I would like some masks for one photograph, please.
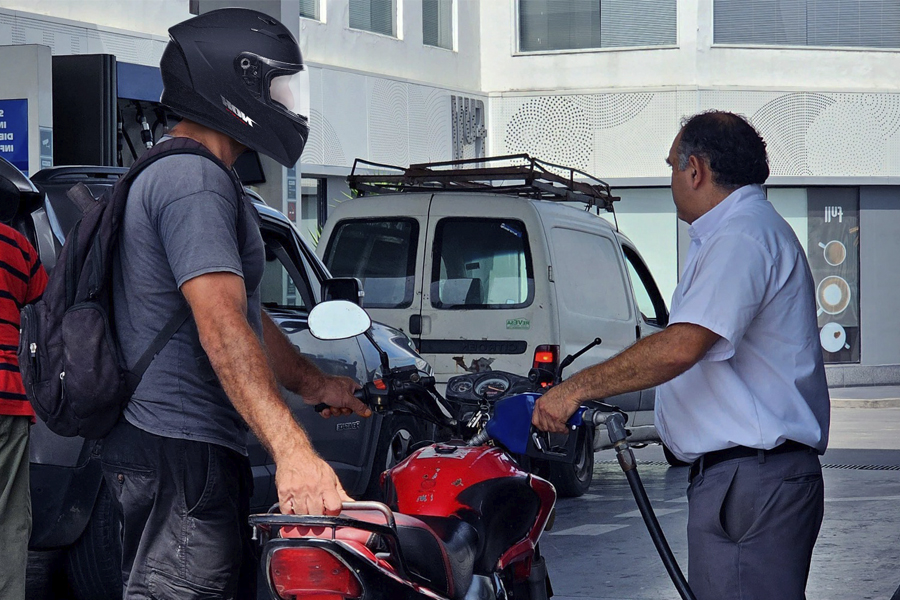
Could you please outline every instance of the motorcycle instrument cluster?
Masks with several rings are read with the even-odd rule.
[[[495,371],[490,371],[482,373],[475,373],[457,376],[450,379],[447,388],[447,399],[471,403],[479,403],[483,401],[493,401],[506,394],[513,388],[530,388],[530,384],[527,378],[521,377],[510,373]]]

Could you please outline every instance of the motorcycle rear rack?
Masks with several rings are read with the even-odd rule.
[[[350,528],[362,530],[381,535],[389,547],[390,555],[396,557],[395,567],[400,575],[407,576],[405,565],[396,528],[396,522],[392,511],[386,505],[376,502],[343,502],[342,510],[374,510],[383,514],[387,524],[372,523],[349,517],[321,515],[288,515],[271,512],[278,509],[278,504],[273,506],[268,513],[249,516],[249,523],[253,529],[253,539],[258,540],[258,530],[263,530],[269,535],[283,527],[329,527],[332,533],[331,541],[338,541],[336,534],[338,528]],[[280,538],[288,542],[305,538]]]

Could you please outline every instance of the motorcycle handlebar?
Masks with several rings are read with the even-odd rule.
[[[369,405],[368,396],[364,387],[362,387],[353,392],[353,396],[363,402],[364,404]],[[329,407],[329,405],[325,403],[317,403],[314,408],[315,412],[320,413]]]

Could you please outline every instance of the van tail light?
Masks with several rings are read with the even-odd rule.
[[[540,368],[555,373],[557,369],[559,360],[559,345],[540,345],[536,347],[534,354],[533,368]]]
[[[308,600],[356,600],[362,598],[362,588],[359,580],[353,571],[333,554],[324,549],[312,547],[285,547],[274,550],[270,560],[270,576],[273,587],[279,597],[285,600],[299,599]]]

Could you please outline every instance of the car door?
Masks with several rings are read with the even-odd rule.
[[[539,220],[529,201],[516,198],[444,193],[434,195],[429,213],[422,291],[420,351],[424,359],[433,365],[438,382],[445,383],[453,375],[494,370],[525,374],[532,366],[536,344],[552,344],[546,303],[539,300],[546,297],[547,277],[539,278],[547,269],[542,250],[543,246]]]
[[[346,376],[358,382],[367,381],[366,363],[357,339],[327,341],[317,340],[308,332],[307,315],[319,296],[323,273],[312,264],[312,253],[304,249],[297,233],[285,223],[263,218],[261,229],[266,248],[266,266],[261,287],[261,297],[264,309],[283,330],[293,344],[325,373]],[[281,389],[290,408],[309,436],[319,455],[332,466],[348,493],[358,493],[368,482],[369,455],[380,425],[380,418],[364,419],[354,415],[323,420],[299,395]],[[257,487],[266,488],[265,502],[275,502],[274,465],[259,442],[254,439],[250,451]],[[255,500],[264,501],[257,488]]]
[[[636,312],[620,245],[613,232],[597,218],[584,213],[577,220],[572,218],[553,220],[545,216],[548,233],[558,309],[561,356],[577,352],[599,336],[602,342],[573,363],[569,374],[609,359],[634,343],[637,338]],[[609,398],[607,401],[630,413],[639,409],[641,401],[640,392],[632,392]]]
[[[636,249],[630,242],[622,239],[622,250],[629,276],[629,281],[639,319],[638,326],[641,339],[663,330],[668,325],[668,311],[664,300],[661,295],[649,269]],[[641,392],[640,411],[653,411],[655,403],[655,387]]]

